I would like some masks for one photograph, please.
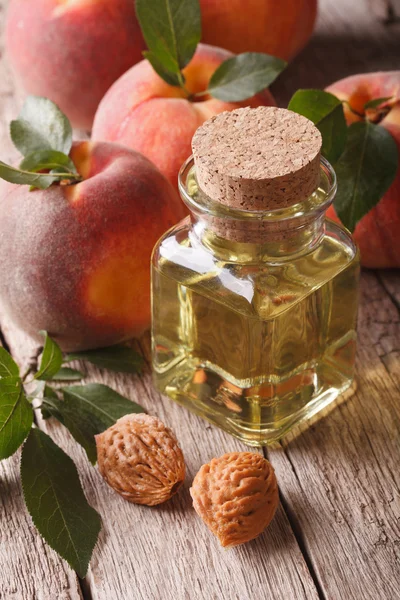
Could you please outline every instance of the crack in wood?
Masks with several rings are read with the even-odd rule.
[[[313,582],[320,600],[328,600],[322,588],[322,585],[315,570],[313,562],[304,539],[301,527],[297,518],[286,499],[283,491],[279,488],[280,501],[301,552],[305,561],[310,576]],[[279,444],[280,448],[285,455],[291,466],[294,475],[300,486],[301,485],[295,466],[291,459],[289,454],[281,444]],[[265,458],[273,464],[273,459],[269,456],[268,447],[264,447],[263,451]]]
[[[392,302],[397,309],[399,314],[399,319],[400,317],[400,301],[391,288],[388,286],[386,281],[383,275],[379,272],[375,272],[375,274],[379,282],[388,295],[392,301]]]
[[[396,534],[399,494],[394,484],[397,464],[398,410],[395,406],[396,385],[400,385],[399,361],[394,352],[394,309],[390,313],[389,298],[400,311],[400,290],[386,272],[373,276],[380,282],[363,301],[365,305],[360,372],[363,379],[358,397],[320,423],[316,429],[270,456],[280,481],[282,507],[265,535],[243,548],[221,553],[204,527],[194,516],[186,483],[181,495],[151,516],[146,509],[128,506],[103,484],[95,469],[87,466],[86,457],[63,429],[50,422],[38,424],[77,461],[83,486],[90,502],[103,516],[104,528],[87,577],[79,582],[74,572],[42,542],[25,513],[17,473],[17,456],[1,464],[2,508],[1,540],[5,549],[0,591],[24,598],[87,600],[174,598],[240,598],[273,597],[277,600],[312,599],[347,600],[351,598],[392,599],[398,595],[397,583],[400,558],[392,558],[400,546]],[[398,69],[398,23],[387,27],[371,16],[364,1],[322,0],[316,33],[310,45],[289,66],[285,77],[274,85],[278,104],[283,106],[298,87],[323,87],[345,76],[359,72]],[[183,443],[191,474],[216,453],[244,447],[215,429],[187,415],[155,393],[149,378],[148,342],[143,343],[148,366],[140,383],[134,379],[88,368],[88,381],[100,381],[131,397],[172,426]],[[2,159],[11,162],[17,157],[9,139],[7,123],[15,114],[20,103],[4,59],[1,64],[0,104],[2,109]],[[25,369],[28,364],[29,345],[15,330],[6,327],[0,334],[0,339]],[[363,431],[356,423],[365,418],[364,410],[370,414]],[[380,5],[399,6],[399,0],[382,0]],[[336,522],[339,513],[345,513],[348,525]],[[349,531],[352,527],[356,533],[358,543]],[[144,562],[147,557],[152,561],[151,568]],[[371,277],[364,273],[368,288]],[[5,4],[0,0],[0,12]]]
[[[82,579],[78,577],[78,582],[82,596],[82,600],[93,600],[93,597],[89,579],[86,577]]]
[[[302,535],[300,526],[293,512],[286,501],[282,490],[280,490],[280,497],[281,505],[297,543],[306,565],[310,576],[315,586],[315,590],[318,595],[319,600],[327,600],[322,588],[304,540]],[[148,344],[148,337],[139,341],[139,349],[144,358],[146,366],[146,369],[151,370],[151,350]],[[288,454],[287,457],[292,466],[294,474],[300,485],[296,470]],[[262,451],[266,459],[268,459],[268,447],[263,447]],[[300,572],[299,575],[299,579],[305,593],[307,592]]]
[[[0,326],[0,346],[2,346],[5,350],[11,354],[9,346],[1,328]]]

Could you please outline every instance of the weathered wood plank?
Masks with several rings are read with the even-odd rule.
[[[80,585],[75,572],[50,549],[37,532],[25,507],[19,474],[20,450],[6,461],[0,461],[0,562],[1,566],[0,579],[0,599],[9,600],[41,600],[57,598],[61,600],[82,600]],[[37,354],[36,345],[22,333],[18,332],[14,339],[14,345],[22,346],[24,351],[16,354],[16,359],[24,372]],[[5,329],[3,333],[6,338],[10,332]]]
[[[6,600],[26,600],[52,598],[63,600],[77,600],[82,598],[78,579],[75,573],[43,541],[33,525],[25,507],[19,477],[19,469],[20,451],[8,460],[0,462],[0,562],[1,566],[0,581],[0,598]],[[9,138],[7,125],[18,109],[15,93],[15,88],[5,60],[0,61],[0,137],[1,159],[11,161],[15,159],[16,153]],[[0,2],[0,20],[1,30],[5,17],[4,2]],[[4,54],[2,32],[0,32],[0,58]],[[25,369],[29,361],[29,352],[26,352],[23,366]]]
[[[31,521],[24,504],[19,476],[19,468],[20,452],[17,452],[14,456],[0,463],[0,562],[1,566],[0,581],[0,600],[26,600],[41,599],[78,600],[82,599],[78,578],[74,572],[46,545],[37,532]]]
[[[76,461],[88,500],[103,517],[103,529],[87,578],[93,600],[107,600],[115,596],[120,600],[164,598],[168,600],[200,598],[225,598],[245,600],[257,597],[270,597],[278,600],[292,598],[309,600],[318,599],[318,595],[284,511],[281,506],[273,523],[263,536],[242,548],[223,550],[194,512],[189,493],[189,488],[194,475],[203,463],[227,451],[248,449],[242,444],[158,394],[153,387],[149,370],[141,377],[126,376],[97,369],[87,363],[76,365],[87,374],[87,381],[102,381],[143,406],[152,414],[156,414],[175,431],[184,452],[188,471],[183,491],[164,506],[149,508],[131,505],[122,499],[104,483],[96,468],[90,466],[84,453],[65,430],[54,422],[40,422],[40,426],[51,434],[52,438]],[[26,348],[33,354],[25,335],[8,324],[5,328],[6,338],[14,354],[22,363],[26,363]],[[148,335],[141,341],[148,355]]]
[[[372,273],[365,272],[363,276],[363,302],[360,314],[360,346],[358,356],[358,389],[354,397],[331,412],[327,417],[295,439],[289,437],[279,449],[268,452],[280,479],[286,508],[327,598],[400,598],[398,588],[399,570],[398,562],[400,501],[399,496],[399,479],[396,475],[399,456],[399,423],[400,341],[398,311]],[[400,52],[400,23],[385,26],[374,18],[366,1],[348,2],[325,0],[320,3],[320,12],[317,28],[310,45],[291,65],[273,88],[280,105],[284,105],[298,87],[323,87],[342,77],[361,72],[397,69]],[[398,273],[382,273],[380,277],[386,289],[400,307],[400,279]]]
[[[304,426],[299,436],[289,435],[278,449],[269,450],[269,457],[275,467],[288,513],[303,542],[326,598],[338,599],[361,598],[368,600],[392,600],[400,597],[398,582],[400,578],[400,478],[397,471],[400,458],[400,417],[398,365],[392,370],[387,368],[380,353],[386,342],[400,341],[398,333],[390,330],[390,335],[381,335],[382,319],[384,327],[390,328],[391,324],[396,323],[395,308],[373,274],[365,271],[362,280],[362,298],[359,322],[359,343],[357,367],[357,390],[347,401],[341,403],[327,416],[311,427]]]
[[[391,379],[397,387],[397,396],[400,400],[400,273],[395,271],[380,272],[377,277],[370,276],[364,291],[365,305],[365,317],[371,340],[380,359],[390,375]]]
[[[397,270],[387,270],[379,273],[378,276],[380,281],[386,290],[390,295],[393,301],[400,310],[400,282]]]
[[[386,312],[390,317],[390,322],[396,321],[391,302],[373,274],[365,272],[363,276],[363,290],[360,317],[360,342],[357,392],[347,403],[341,405],[324,420],[297,438],[287,440],[282,449],[270,452],[270,457],[276,467],[285,503],[321,582],[327,598],[348,598],[360,591],[367,598],[396,598],[399,568],[395,558],[398,547],[399,489],[395,476],[398,461],[399,411],[394,383],[381,364],[374,340],[379,334],[379,325],[387,322]],[[141,390],[136,386],[128,388],[133,392],[133,399],[154,410],[154,401],[157,406],[157,413],[168,422],[177,410],[179,414],[183,410],[160,398],[155,399],[147,389],[148,383]],[[103,578],[97,573],[98,565],[109,564],[110,558],[103,557],[90,573],[92,592]],[[108,374],[108,382],[123,393],[130,381],[123,383],[120,376]],[[190,444],[196,443],[192,432],[214,431],[218,437],[225,435],[202,424],[196,424],[191,432]],[[105,598],[113,586],[109,582],[98,591],[98,598]],[[182,439],[182,418],[180,414],[176,418],[178,436]],[[113,543],[99,551],[114,554],[115,548]],[[229,440],[229,449],[236,448],[237,441]],[[209,452],[216,451],[207,441],[205,445]],[[184,499],[184,507],[188,510],[190,499]],[[150,547],[152,555],[157,557],[157,549]],[[196,536],[196,526],[187,530]],[[150,538],[157,534],[154,530],[148,532]],[[117,533],[113,531],[109,534],[113,541]],[[93,489],[97,496],[96,482],[92,482]],[[189,423],[194,417],[185,413]],[[149,590],[144,588],[139,591],[146,594]],[[113,497],[112,502],[123,503]],[[355,568],[360,577],[354,577]],[[184,555],[179,551],[177,558]]]
[[[152,391],[148,376],[140,381],[92,372],[92,377],[98,381],[110,382],[115,388],[145,404],[149,410],[160,415],[175,428],[185,448],[190,473],[184,493],[170,504],[158,510],[132,507],[107,488],[96,471],[89,466],[85,456],[66,432],[54,425],[50,427],[51,433],[77,462],[83,474],[82,480],[90,500],[103,516],[104,529],[88,580],[91,585],[93,598],[178,598],[193,597],[194,593],[210,598],[222,595],[244,599],[253,590],[260,593],[269,588],[276,598],[287,598],[288,594],[300,598],[317,598],[316,591],[298,546],[282,509],[268,535],[245,549],[228,553],[220,550],[191,507],[188,489],[190,478],[202,463],[230,448],[244,447],[174,406],[174,418],[169,418],[169,407],[163,410],[164,401]],[[20,523],[19,539],[22,545],[11,554],[19,562],[20,578],[14,577],[14,561],[0,576],[4,590],[12,591],[11,583],[14,579],[17,598],[75,598],[74,594],[79,593],[76,577],[43,543],[24,514],[22,505],[12,504],[6,493],[11,488],[4,483],[4,501],[6,508],[2,516],[7,520],[2,527],[4,539],[12,535],[7,524]],[[0,61],[1,79],[0,95],[2,160],[14,161],[16,153],[9,139],[7,124],[17,113],[14,87],[5,61]],[[37,345],[3,319],[3,332],[15,357],[23,369],[27,368],[37,354]],[[24,552],[33,546],[25,541],[29,536],[41,546],[40,556],[26,558]],[[8,478],[17,477],[12,468],[7,470]],[[34,561],[37,568],[31,569],[30,561]],[[67,588],[71,588],[71,596],[65,595]]]
[[[399,532],[398,433],[399,341],[394,306],[372,274],[365,274],[358,372],[359,386],[353,398],[337,407],[328,417],[296,438],[288,438],[280,448],[269,452],[279,477],[284,504],[327,598],[397,598]],[[152,392],[148,373],[141,381],[89,369],[90,378],[108,383],[157,414],[175,429],[186,455],[189,472],[184,492],[160,509],[147,509],[129,505],[107,488],[94,468],[88,467],[84,454],[61,428],[50,425],[51,432],[74,458],[83,473],[82,480],[90,502],[104,515],[104,529],[88,578],[94,599],[204,598],[318,598],[316,590],[282,508],[272,526],[262,538],[238,550],[221,551],[191,509],[188,491],[191,477],[202,463],[212,456],[242,445]],[[273,90],[282,106],[298,87],[322,87],[341,77],[354,73],[398,67],[400,28],[396,23],[387,28],[372,18],[367,1],[322,0],[317,30],[312,43],[290,67]],[[7,521],[0,534],[5,540],[7,555],[15,558],[10,567],[3,556],[0,592],[6,598],[79,598],[75,575],[42,543],[17,501],[16,465],[13,458],[3,464],[0,485],[3,507],[0,518]],[[0,61],[0,106],[2,123],[7,123],[16,113],[14,87],[4,61]],[[16,355],[27,365],[36,348],[4,323],[6,337]],[[7,127],[1,126],[2,159],[10,160],[16,156],[7,135]],[[393,298],[400,298],[398,277],[388,280],[384,273],[381,280]],[[42,549],[26,557],[25,548]],[[10,554],[9,537],[15,545]]]
[[[398,70],[400,51],[400,21],[393,23],[388,26],[378,20],[372,12],[368,0],[319,0],[319,12],[316,29],[311,41],[271,88],[280,106],[285,106],[292,95],[298,88],[323,88],[337,80],[354,74],[384,70]]]

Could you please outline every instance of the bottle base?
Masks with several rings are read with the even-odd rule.
[[[353,380],[351,374],[333,370],[327,365],[303,365],[303,370],[293,374],[278,385],[272,382],[248,387],[243,386],[243,382],[232,383],[209,366],[204,365],[189,369],[187,362],[184,369],[174,369],[174,378],[168,377],[168,373],[155,375],[155,382],[158,389],[172,399],[250,446],[259,447],[271,444],[279,440],[300,423],[314,416],[329,405],[351,386]]]

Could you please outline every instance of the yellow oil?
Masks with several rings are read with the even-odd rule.
[[[188,223],[184,223],[162,239],[154,252],[152,271],[153,327],[153,364],[155,381],[161,391],[251,445],[261,445],[277,440],[299,421],[314,414],[332,401],[352,383],[355,354],[359,257],[347,234],[331,222],[327,222],[326,234],[315,249],[289,261],[265,261],[261,264],[233,262],[219,259],[193,237]]]

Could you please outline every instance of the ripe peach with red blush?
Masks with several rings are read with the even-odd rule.
[[[73,185],[53,185],[46,190],[29,191],[29,187],[0,181],[0,294],[3,308],[18,325],[34,337],[42,330],[46,330],[65,350],[77,350],[111,345],[141,334],[150,324],[150,259],[153,246],[162,233],[184,216],[183,205],[175,190],[150,161],[138,153],[116,144],[80,142],[74,145],[70,155],[84,180]]]
[[[25,89],[28,93],[47,97],[56,103],[68,117],[75,127],[90,129],[97,106],[110,85],[130,67],[141,59],[144,43],[135,14],[134,0],[11,0],[9,5],[6,38],[8,56]]]
[[[354,237],[360,248],[362,265],[372,268],[383,268],[400,267],[400,168],[395,180],[389,189],[377,205],[357,223],[354,233]],[[390,132],[396,143],[400,154],[400,70],[389,72],[379,72],[350,76],[329,86],[327,90],[342,100],[348,102],[355,112],[365,115],[364,106],[368,101],[379,98],[390,97],[389,101],[383,105],[384,110],[377,117],[379,124]],[[357,115],[344,103],[345,116],[348,124],[361,120],[363,117]],[[329,216],[338,219],[332,207],[329,212]]]
[[[202,41],[208,44],[220,46],[236,53],[251,51],[262,52],[288,60],[294,57],[305,45],[311,36],[315,23],[317,11],[317,0],[251,0],[200,0],[202,16]]]
[[[128,69],[141,60],[145,45],[135,13],[135,0],[9,0],[6,43],[9,57],[26,91],[32,94],[48,97],[56,103],[69,118],[75,127],[90,129],[97,106],[108,88]],[[199,0],[202,16],[202,38],[204,43],[218,46],[237,53],[248,51],[263,52],[289,60],[305,45],[312,33],[316,16],[317,0],[245,0]]]

